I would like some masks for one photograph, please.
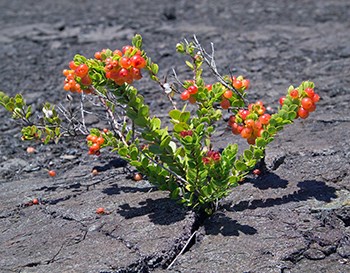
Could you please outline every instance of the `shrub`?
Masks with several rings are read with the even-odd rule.
[[[153,62],[142,48],[142,38],[137,34],[132,41],[132,46],[126,46],[119,50],[104,49],[95,53],[94,58],[90,59],[77,54],[63,73],[65,77],[64,90],[80,95],[83,103],[86,97],[94,98],[107,114],[111,127],[110,131],[106,129],[86,128],[83,105],[80,118],[68,114],[67,109],[46,103],[42,108],[43,116],[37,120],[33,117],[31,107],[27,106],[21,94],[10,97],[0,91],[0,104],[12,113],[12,118],[23,121],[22,140],[39,140],[45,143],[52,141],[56,142],[62,137],[79,133],[87,135],[89,154],[98,155],[105,147],[110,147],[153,184],[161,190],[170,191],[170,197],[177,200],[184,205],[211,214],[217,207],[219,200],[228,195],[232,188],[238,185],[263,157],[266,146],[273,140],[276,133],[299,117],[306,118],[315,108],[320,96],[314,92],[314,84],[309,81],[302,82],[297,88],[290,86],[286,95],[280,99],[280,107],[276,113],[267,113],[265,106],[261,101],[249,104],[246,97],[250,82],[242,76],[222,76],[218,71],[214,57],[214,49],[209,53],[203,49],[196,37],[190,43],[186,40],[176,46],[178,52],[188,57],[186,64],[192,72],[189,80],[180,81],[175,73],[176,84],[171,84],[161,81],[158,76],[158,65]],[[133,82],[141,79],[143,73],[148,73],[150,77],[160,88],[162,95],[167,97],[172,108],[169,114],[170,127],[162,125],[161,119],[150,113],[150,109],[143,97],[133,85]],[[247,140],[249,146],[242,154],[238,154],[238,144],[228,143],[225,148],[214,147],[212,143],[219,122],[223,121],[223,111],[230,114],[227,126],[234,135],[239,135]],[[218,81],[209,85],[202,76],[203,67],[209,69]],[[187,110],[188,102],[196,109],[192,111]],[[176,103],[179,96],[182,102]]]

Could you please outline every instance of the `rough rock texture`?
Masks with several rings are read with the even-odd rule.
[[[175,44],[186,36],[189,40],[194,33],[206,48],[212,41],[215,45],[217,62],[223,74],[234,68],[234,74],[243,74],[251,80],[250,101],[261,99],[275,110],[278,98],[283,95],[290,84],[298,85],[303,80],[313,80],[321,99],[317,111],[304,121],[298,121],[278,135],[266,151],[266,164],[268,171],[259,177],[250,177],[227,198],[218,212],[203,222],[198,221],[192,213],[175,204],[164,192],[159,192],[145,181],[137,183],[130,180],[119,161],[105,154],[98,158],[87,157],[82,139],[65,140],[58,145],[31,144],[38,150],[35,154],[26,154],[28,143],[20,141],[20,129],[8,117],[4,110],[0,108],[0,272],[163,272],[175,260],[168,272],[279,272],[283,273],[312,272],[339,273],[350,272],[350,174],[349,106],[350,100],[350,2],[345,0],[325,1],[226,1],[151,1],[66,1],[26,1],[14,0],[0,2],[0,89],[12,95],[20,91],[35,108],[39,109],[44,101],[65,103],[61,72],[75,53],[90,55],[103,48],[118,48],[129,43],[135,33],[143,34],[145,50],[165,70],[175,67],[181,79],[186,78],[184,66],[174,51]],[[169,109],[157,88],[145,79],[142,84],[146,100],[162,115]],[[222,134],[217,142],[218,148],[228,141],[238,141],[244,148],[245,142],[225,131],[224,124],[219,130]],[[95,116],[87,116],[87,122],[95,126],[102,125]],[[194,232],[194,238],[181,256],[177,256]],[[99,166],[101,173],[95,177],[91,175],[92,166]],[[55,178],[48,177],[47,170],[53,168],[58,172]],[[105,207],[107,215],[96,215],[97,207]],[[32,198],[39,198],[40,205],[31,205]]]

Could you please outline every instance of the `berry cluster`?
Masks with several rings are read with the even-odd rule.
[[[292,101],[294,103],[298,103],[299,107],[297,111],[297,118],[299,117],[303,119],[307,118],[309,115],[309,113],[315,111],[316,107],[316,103],[320,100],[320,96],[316,93],[315,92],[313,88],[308,87],[304,90],[294,89],[290,90],[288,95]],[[279,101],[282,107],[286,98],[286,97],[281,97]]]
[[[85,64],[76,65],[74,61],[72,61],[68,64],[70,69],[64,69],[62,74],[66,77],[64,83],[64,90],[74,92],[80,93],[83,92],[87,93],[91,93],[91,89],[89,87],[92,83],[92,81],[88,73],[89,71],[89,67]]]
[[[99,155],[100,153],[100,149],[102,144],[104,144],[105,140],[102,135],[101,133],[100,136],[89,134],[86,139],[88,143],[89,147],[88,155]]]
[[[248,79],[244,79],[243,76],[238,76],[237,78],[234,76],[232,76],[229,80],[229,81],[234,88],[239,92],[243,92],[243,91],[248,89],[250,84],[250,82]],[[223,93],[222,97],[222,101],[221,99],[220,105],[222,108],[223,109],[228,109],[231,105],[230,99],[233,97],[233,93],[231,90],[227,90]]]
[[[266,109],[261,101],[258,101],[254,104],[249,104],[248,109],[240,109],[235,116],[230,116],[228,124],[232,129],[232,133],[236,135],[240,135],[247,140],[248,144],[255,144],[256,137],[260,137],[265,128],[269,123],[271,117],[269,113],[265,113]]]
[[[206,156],[202,158],[203,163],[207,165],[209,164],[218,163],[220,161],[221,157],[220,153],[217,151],[215,151],[211,150],[207,152]]]
[[[196,103],[197,100],[196,95],[198,92],[199,88],[195,85],[193,80],[190,80],[185,82],[192,84],[189,86],[181,93],[180,98],[185,101],[187,100],[192,104]],[[204,89],[207,91],[211,91],[212,89],[212,85],[210,84],[207,85],[206,84]]]
[[[142,78],[141,71],[146,65],[146,61],[144,57],[142,57],[140,50],[134,47],[130,46],[124,46],[121,51],[117,49],[113,51],[113,52],[110,56],[106,57],[106,49],[95,53],[95,59],[103,61],[104,65],[104,69],[106,73],[106,78],[112,80],[119,85],[123,85],[125,83],[131,84],[134,80],[138,80]]]
[[[183,138],[187,136],[192,136],[193,135],[193,131],[191,130],[184,130],[180,132],[180,136]]]

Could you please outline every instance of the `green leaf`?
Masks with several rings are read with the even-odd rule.
[[[264,154],[263,150],[259,149],[260,148],[255,148],[254,151],[254,158],[258,159],[262,158]]]
[[[186,60],[185,62],[188,67],[193,70],[194,68],[193,64],[190,62]]]
[[[132,41],[132,45],[139,49],[141,49],[142,45],[142,36],[140,34],[136,34],[133,38]]]
[[[151,129],[154,130],[160,129],[161,124],[161,120],[158,118],[154,117],[153,119],[152,117],[151,124]]]
[[[141,115],[145,117],[148,117],[149,113],[149,107],[147,105],[143,105],[139,110],[139,115]]]
[[[247,160],[248,161],[252,159],[253,157],[253,152],[250,150],[245,150],[243,154],[246,161]]]
[[[153,144],[149,146],[149,151],[154,154],[162,154],[162,152],[159,145],[155,144]]]
[[[177,188],[173,190],[170,194],[170,198],[173,199],[178,199],[179,196],[181,191],[179,187],[177,187]]]
[[[201,134],[203,132],[204,128],[204,124],[202,123],[198,125],[195,130],[197,134]]]
[[[186,52],[185,51],[185,48],[183,43],[178,43],[176,46],[176,48],[177,52],[182,53]]]
[[[188,126],[187,124],[182,122],[182,123],[175,124],[174,127],[174,131],[178,133],[180,133],[182,131],[187,130]]]
[[[141,167],[142,165],[142,163],[141,162],[136,160],[133,160],[129,162],[130,165],[135,167],[138,168],[136,167]]]
[[[125,157],[128,153],[128,149],[126,148],[121,148],[118,150],[118,154],[122,157]]]
[[[159,68],[157,64],[153,63],[152,63],[150,68],[151,68],[152,73],[156,75],[158,72]]]
[[[242,161],[238,160],[235,162],[235,168],[239,171],[244,171],[248,168],[247,167]]]
[[[297,116],[296,112],[291,111],[289,112],[288,113],[288,117],[290,120],[294,120]]]
[[[165,149],[168,147],[171,140],[171,138],[168,134],[168,136],[164,138],[160,144],[160,149],[164,150]]]
[[[256,146],[260,148],[265,148],[266,144],[267,145],[266,141],[262,138],[257,138],[256,141]]]
[[[190,117],[190,112],[189,112],[185,111],[187,112],[182,112],[180,116],[180,122],[187,122]]]
[[[173,153],[175,154],[176,150],[176,143],[172,141],[169,142],[169,147],[171,148]]]
[[[181,113],[182,112],[176,109],[172,110],[169,112],[170,119],[171,118],[174,120],[179,121],[180,119]]]

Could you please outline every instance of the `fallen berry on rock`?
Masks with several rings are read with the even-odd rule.
[[[29,146],[29,148],[28,146],[26,151],[28,152],[26,153],[34,153],[36,151],[34,147]]]
[[[102,207],[100,207],[96,209],[96,213],[99,214],[105,214],[106,213],[104,208]]]
[[[139,173],[135,173],[133,176],[133,180],[135,181],[139,181],[142,180],[142,175]]]
[[[56,176],[56,171],[52,170],[49,170],[48,172],[49,176],[53,177]]]
[[[253,172],[253,174],[259,176],[261,174],[261,170],[259,169],[254,169]]]
[[[39,200],[36,198],[35,197],[32,201],[33,206],[34,205],[38,205],[39,204]]]

